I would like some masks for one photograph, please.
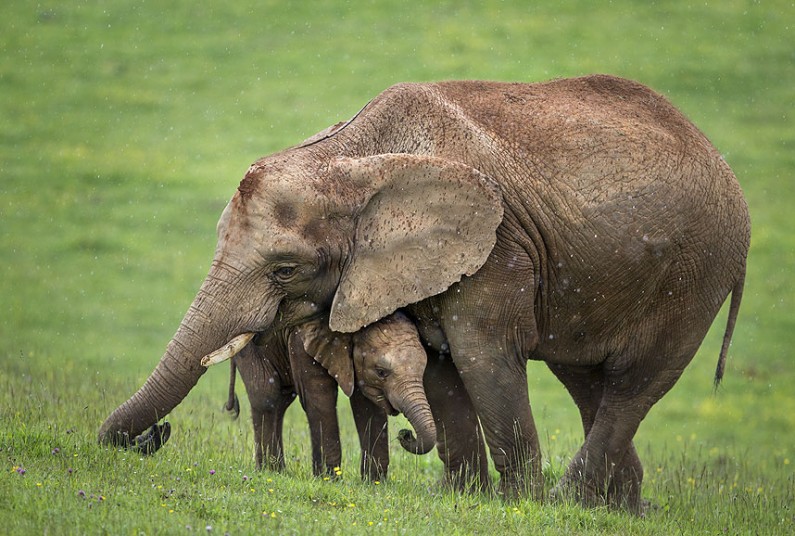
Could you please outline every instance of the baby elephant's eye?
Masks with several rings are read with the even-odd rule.
[[[386,369],[380,367],[376,367],[374,370],[376,374],[380,379],[384,379],[389,375],[389,371]]]

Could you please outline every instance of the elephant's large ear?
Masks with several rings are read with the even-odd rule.
[[[342,390],[349,398],[352,394],[354,389],[354,374],[351,335],[344,333],[335,333],[329,329],[325,319],[308,322],[301,326],[294,335],[301,337],[305,351],[334,377]]]
[[[338,159],[337,164],[354,186],[368,193],[359,211],[353,252],[344,270],[331,308],[330,325],[334,331],[354,332],[400,308],[442,292],[465,275],[472,275],[484,264],[496,241],[496,230],[502,220],[503,212],[501,191],[492,180],[468,165],[435,157],[407,154],[385,154],[355,159]]]

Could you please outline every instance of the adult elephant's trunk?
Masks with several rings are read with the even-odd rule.
[[[416,439],[410,430],[400,430],[398,438],[404,449],[415,454],[424,454],[428,452],[435,446],[436,438],[436,426],[425,394],[423,385],[421,381],[408,388],[400,390],[399,394],[390,397],[390,404],[403,413],[416,432]]]
[[[157,366],[140,389],[128,400],[111,413],[99,429],[99,441],[104,444],[131,446],[134,439],[165,416],[183,400],[207,369],[200,362],[203,356],[224,345],[230,336],[229,318],[219,323],[217,311],[226,309],[218,305],[214,296],[226,294],[217,292],[220,279],[212,272],[206,280]],[[158,443],[152,450],[159,448]]]

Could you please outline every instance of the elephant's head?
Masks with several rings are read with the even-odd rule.
[[[399,437],[402,445],[405,449],[418,454],[426,453],[435,446],[436,432],[434,420],[425,394],[423,379],[427,357],[414,324],[400,311],[382,319],[352,334],[332,333],[322,320],[305,324],[299,330],[305,349],[335,377],[343,391],[350,397],[354,389],[354,383],[370,399],[390,415],[404,414],[416,431],[416,438],[407,430],[402,430]]]
[[[501,194],[492,181],[467,165],[438,158],[408,154],[384,154],[358,158],[328,157],[321,143],[291,149],[262,159],[251,166],[222,215],[217,227],[218,242],[210,271],[156,368],[138,391],[107,418],[99,432],[100,442],[125,445],[171,411],[191,390],[205,370],[201,358],[233,341],[228,355],[244,345],[254,335],[292,327],[326,314],[332,330],[352,333],[404,306],[444,291],[463,276],[473,274],[484,263],[494,245],[502,213]]]

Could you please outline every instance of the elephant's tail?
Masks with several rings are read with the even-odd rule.
[[[723,378],[728,350],[736,323],[737,317],[741,303],[744,286],[745,276],[745,271],[744,269],[733,289],[725,332],[714,379],[714,384],[716,390]]]

